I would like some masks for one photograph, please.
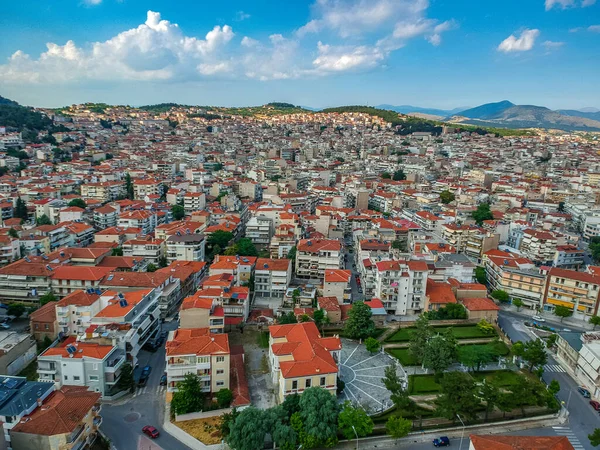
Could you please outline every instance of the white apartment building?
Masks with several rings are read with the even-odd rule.
[[[427,264],[423,261],[380,261],[375,264],[375,269],[374,296],[382,301],[387,312],[394,315],[407,315],[419,314],[425,309],[426,289],[428,274]]]
[[[148,234],[152,233],[157,225],[157,216],[155,212],[143,210],[135,210],[133,211],[127,211],[123,212],[119,215],[118,226],[122,228],[141,228],[141,234]]]
[[[255,296],[265,298],[279,298],[283,299],[288,286],[291,280],[292,273],[291,260],[285,259],[276,259],[258,258],[256,262],[255,271]]]
[[[164,240],[160,239],[155,239],[150,236],[142,238],[129,240],[123,243],[122,247],[124,256],[127,256],[139,258],[143,258],[156,265],[158,264],[160,258],[166,255],[166,245]]]
[[[525,256],[538,263],[551,265],[556,251],[557,250],[558,240],[556,236],[550,232],[527,229],[523,231],[523,237],[520,244],[520,250]]]
[[[204,210],[206,206],[206,195],[201,192],[187,192],[183,197],[184,203],[184,207],[186,214],[191,214],[192,212]]]
[[[582,383],[590,392],[592,398],[596,400],[600,399],[600,332],[589,332],[581,335],[581,339],[583,343],[582,347],[579,353],[579,357],[577,361],[576,374],[578,378]]]
[[[247,222],[246,227],[245,236],[251,239],[252,241],[258,249],[264,249],[269,247],[272,238],[274,234],[274,228],[272,219],[262,216],[254,216]]]
[[[205,247],[206,241],[203,234],[182,234],[178,231],[176,234],[169,237],[166,242],[167,255],[167,259],[170,263],[177,260],[182,261],[204,261],[205,257]]]
[[[301,278],[323,279],[326,269],[338,269],[343,267],[343,253],[340,240],[319,239],[303,239],[298,242],[296,257],[296,275]]]

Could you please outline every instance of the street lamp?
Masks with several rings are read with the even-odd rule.
[[[356,449],[358,450],[358,435],[354,425],[352,425],[352,428],[355,433],[356,437]]]
[[[462,450],[462,447],[464,435],[465,425],[463,421],[457,413],[456,416],[460,421],[462,425],[461,441],[460,440],[459,450]]]

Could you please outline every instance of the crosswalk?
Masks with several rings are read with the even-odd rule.
[[[155,386],[151,387],[147,386],[141,387],[136,390],[133,395],[133,397],[135,397],[146,394],[159,395],[164,394],[166,391],[166,386],[162,386],[158,385],[160,386]]]
[[[557,364],[552,365],[550,364],[546,364],[548,365],[544,365],[544,371],[547,372],[566,372],[566,371],[561,365]]]
[[[564,427],[556,426],[552,427],[555,433],[560,436],[566,436],[572,445],[575,450],[583,450],[584,446],[580,442],[573,432],[569,427]]]

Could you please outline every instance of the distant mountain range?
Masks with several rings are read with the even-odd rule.
[[[445,117],[449,116],[454,115],[464,110],[468,109],[468,107],[461,107],[450,110],[445,110],[433,108],[426,108],[408,105],[403,105],[397,106],[386,104],[376,106],[376,108],[383,109],[391,110],[403,114],[408,114],[415,113]]]

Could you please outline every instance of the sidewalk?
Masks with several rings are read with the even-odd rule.
[[[588,321],[572,318],[564,318],[561,323],[560,318],[547,311],[538,312],[533,310],[523,308],[519,311],[512,305],[501,304],[500,306],[501,310],[525,317],[531,317],[534,315],[539,315],[547,321],[553,326],[558,327],[569,328],[569,326],[580,328],[591,331],[594,327]]]

